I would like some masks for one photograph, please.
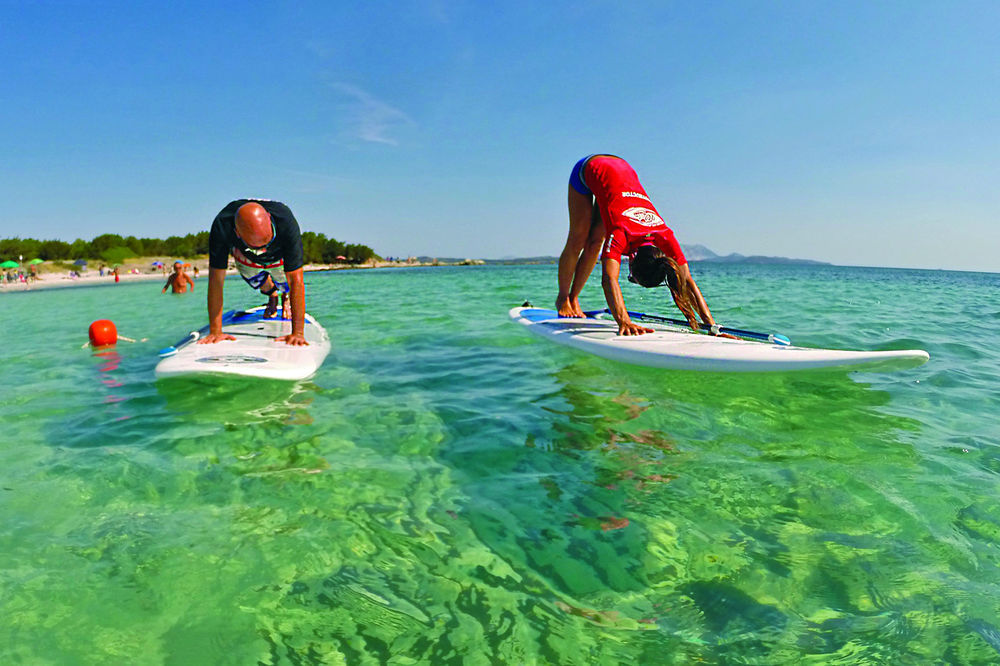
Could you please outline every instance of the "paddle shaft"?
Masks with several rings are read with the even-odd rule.
[[[778,334],[769,334],[720,326],[716,329],[721,333],[783,345],[790,345],[789,339],[785,336]],[[662,322],[688,327],[688,321],[670,318],[659,315],[629,311],[626,311],[631,318]],[[611,314],[609,309],[584,312],[589,318],[597,314],[607,313]],[[704,332],[711,333],[713,328],[705,323],[698,322],[699,329]]]
[[[161,357],[173,355],[182,347],[195,341],[210,330],[210,326],[207,325],[196,331],[192,331],[183,338],[174,344],[159,351]],[[244,311],[231,310],[223,314],[222,320],[224,324],[228,323],[238,316],[245,314]]]

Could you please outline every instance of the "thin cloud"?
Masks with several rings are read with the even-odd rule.
[[[423,4],[426,13],[440,24],[451,24],[451,16],[453,8],[450,3],[445,2],[442,0],[431,0]]]
[[[346,83],[331,83],[331,87],[350,98],[348,106],[355,137],[364,141],[396,146],[399,142],[389,134],[400,127],[415,124],[413,120],[403,112],[357,87]]]

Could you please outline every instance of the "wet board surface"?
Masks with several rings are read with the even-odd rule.
[[[291,321],[281,319],[264,319],[264,306],[242,311],[230,311],[223,315],[223,331],[237,338],[210,344],[197,344],[197,340],[208,334],[209,326],[192,332],[184,339],[160,352],[161,359],[155,370],[156,377],[165,377],[207,374],[237,375],[284,380],[300,380],[312,376],[322,364],[330,350],[330,340],[325,330],[308,312],[305,316],[304,334],[309,346],[291,346],[275,339],[291,332]]]
[[[922,365],[930,358],[927,352],[922,350],[858,351],[808,348],[737,339],[730,339],[701,334],[680,327],[643,321],[642,325],[653,328],[656,332],[637,336],[618,336],[618,324],[608,315],[580,318],[560,318],[554,310],[528,307],[517,307],[510,310],[509,317],[532,332],[550,341],[615,361],[655,368],[724,372],[773,372],[830,368],[844,368],[874,371],[898,370]]]

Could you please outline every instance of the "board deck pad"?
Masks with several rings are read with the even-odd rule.
[[[286,319],[267,319],[263,317],[264,305],[244,311],[229,311],[223,317],[223,332],[235,336],[236,340],[207,344],[197,344],[197,340],[208,334],[209,326],[193,332],[179,343],[160,352],[161,359],[155,370],[156,377],[164,377],[207,374],[236,375],[285,380],[302,380],[314,374],[329,353],[331,344],[325,330],[309,313],[305,315],[304,335],[309,344],[305,346],[291,346],[275,339],[291,332],[291,322]]]
[[[529,307],[517,307],[510,310],[509,317],[532,332],[551,341],[615,361],[654,368],[724,372],[768,372],[833,368],[844,368],[873,371],[898,370],[922,365],[930,357],[922,350],[858,351],[808,348],[739,339],[731,339],[702,334],[677,326],[641,321],[643,325],[656,331],[638,336],[618,336],[618,325],[610,315],[581,318],[562,318],[553,310]]]

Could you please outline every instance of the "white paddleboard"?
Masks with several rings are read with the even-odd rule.
[[[529,307],[515,307],[509,313],[511,319],[548,340],[616,361],[655,368],[725,372],[763,372],[834,368],[874,370],[897,370],[921,365],[930,358],[924,350],[855,351],[807,348],[738,339],[730,339],[697,333],[685,328],[643,321],[638,322],[656,332],[637,336],[619,336],[617,324],[610,315],[584,318],[560,318],[554,310]]]
[[[230,311],[223,315],[223,331],[237,338],[210,344],[196,344],[198,340],[209,332],[209,326],[193,332],[176,344],[160,351],[161,359],[155,369],[156,377],[165,377],[204,374],[225,374],[284,380],[299,380],[309,378],[320,367],[330,350],[330,340],[325,330],[309,313],[305,315],[304,335],[308,346],[291,346],[275,339],[291,332],[291,322],[286,319],[263,319],[264,305],[244,311]]]

